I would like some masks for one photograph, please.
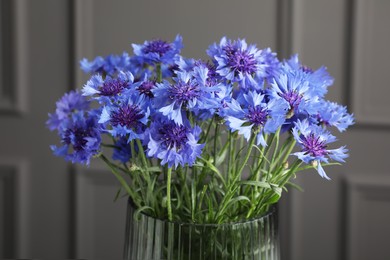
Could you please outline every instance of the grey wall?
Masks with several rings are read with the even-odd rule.
[[[325,64],[336,81],[327,98],[347,105],[356,116],[357,124],[345,134],[339,135],[340,144],[347,143],[351,155],[345,165],[327,170],[333,181],[322,180],[315,172],[302,173],[295,181],[303,186],[304,192],[291,191],[285,195],[281,204],[281,225],[283,260],[326,259],[390,259],[387,247],[387,235],[390,231],[390,179],[387,156],[390,143],[390,106],[387,100],[390,93],[387,77],[390,39],[390,2],[386,0],[246,0],[190,1],[168,0],[164,1],[96,0],[0,0],[0,7],[0,221],[0,257],[17,258],[67,258],[112,259],[121,257],[126,200],[112,203],[118,185],[107,170],[96,162],[88,168],[70,166],[50,153],[47,145],[58,142],[56,136],[44,127],[48,112],[54,110],[54,103],[66,90],[83,86],[85,79],[78,68],[78,59],[132,50],[130,44],[158,37],[170,40],[179,32],[184,38],[184,55],[203,58],[208,45],[225,35],[231,38],[241,37],[261,47],[271,47],[285,57],[298,51],[302,61],[313,69]]]

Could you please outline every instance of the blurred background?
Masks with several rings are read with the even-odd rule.
[[[62,259],[68,258],[117,259],[122,258],[125,219],[126,199],[112,202],[119,185],[107,169],[96,163],[88,167],[71,166],[50,153],[49,145],[58,142],[56,135],[44,127],[48,112],[54,111],[56,101],[68,90],[81,87],[87,78],[81,74],[78,62],[83,57],[91,59],[98,55],[120,54],[124,51],[132,53],[131,43],[141,43],[145,40],[160,38],[170,41],[179,33],[184,39],[183,56],[206,58],[206,48],[224,36],[234,39],[243,38],[261,48],[270,47],[278,53],[280,59],[287,58],[294,53],[298,53],[301,61],[313,70],[325,64],[335,81],[326,98],[348,106],[349,111],[355,115],[356,124],[345,133],[338,135],[340,144],[346,144],[351,153],[345,165],[328,168],[327,173],[333,180],[327,181],[314,172],[300,173],[296,181],[303,187],[304,192],[292,191],[285,193],[280,204],[280,228],[283,260],[329,260],[390,259],[388,236],[390,232],[390,177],[388,168],[390,140],[390,87],[388,82],[390,53],[390,0],[212,0],[168,0],[160,1],[110,0],[0,0],[0,230],[0,258],[23,258]]]

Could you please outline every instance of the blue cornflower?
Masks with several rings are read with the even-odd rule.
[[[143,80],[138,82],[137,83],[135,87],[138,92],[142,95],[144,95],[149,98],[153,98],[154,96],[152,91],[156,86],[156,81],[154,80],[149,79],[148,75],[146,74],[145,73]]]
[[[104,58],[100,56],[96,57],[93,61],[89,61],[85,58],[80,61],[80,66],[82,70],[86,73],[98,73],[106,75],[113,75],[116,71],[126,70],[130,64],[130,56],[125,52],[121,55],[108,55],[108,56]]]
[[[287,118],[291,118],[293,115],[306,114],[312,114],[318,111],[319,100],[318,96],[312,95],[313,93],[309,91],[310,87],[308,82],[304,74],[298,71],[290,71],[290,72],[281,74],[275,77],[271,82],[271,87],[268,91],[270,96],[274,98],[282,98],[288,104],[289,108]]]
[[[71,91],[64,94],[56,103],[56,110],[54,114],[49,114],[49,119],[46,123],[50,130],[58,129],[63,120],[67,119],[74,112],[87,110],[89,108],[90,102],[77,91]]]
[[[295,127],[291,130],[295,139],[301,147],[303,149],[299,152],[294,153],[292,154],[296,156],[301,160],[306,163],[312,163],[316,167],[319,174],[322,178],[330,179],[326,174],[324,170],[321,165],[321,162],[328,163],[328,158],[332,159],[339,162],[344,162],[344,159],[349,156],[346,154],[348,150],[344,146],[334,150],[327,149],[329,143],[336,141],[336,137],[334,136],[328,131],[323,127],[317,125],[309,124],[308,120],[299,121],[299,120],[295,123]]]
[[[161,159],[161,166],[166,164],[170,167],[178,167],[178,165],[185,166],[187,163],[190,167],[195,163],[196,159],[201,156],[203,145],[198,143],[201,130],[198,126],[191,127],[188,121],[187,121],[180,125],[171,120],[166,120],[160,117],[159,119],[153,120],[145,136],[145,142],[148,148],[146,153],[150,157]]]
[[[254,84],[254,76],[261,77],[267,77],[267,70],[274,65],[274,58],[276,59],[275,55],[269,53],[269,49],[263,50],[258,50],[255,45],[247,45],[246,41],[239,39],[235,41],[228,40],[226,37],[223,37],[218,46],[217,44],[211,45],[207,51],[208,55],[215,61],[217,65],[216,72],[223,77],[233,82],[241,82],[244,87],[249,84]]]
[[[321,100],[317,116],[314,118],[319,124],[323,124],[327,126],[333,126],[337,128],[341,132],[345,131],[349,126],[354,124],[354,119],[352,115],[347,112],[347,108],[336,103],[325,100]]]
[[[106,131],[110,133],[114,137],[128,137],[128,143],[132,140],[137,138],[142,139],[143,135],[144,128],[147,123],[150,112],[144,96],[134,94],[124,98],[119,102],[113,103],[104,107],[100,116],[99,123],[106,125]]]
[[[285,61],[281,69],[288,73],[292,71],[298,71],[302,73],[309,86],[309,94],[313,96],[317,96],[320,98],[324,97],[328,90],[326,89],[333,84],[334,80],[327,71],[326,67],[323,66],[316,70],[315,71],[308,67],[301,64],[298,58],[298,54],[294,54],[289,60]]]
[[[258,130],[257,141],[257,145],[261,144],[263,146],[267,146],[262,133],[274,133],[284,123],[287,106],[281,99],[272,99],[267,102],[265,94],[260,94],[255,91],[251,91],[246,94],[243,94],[238,100],[232,99],[230,104],[228,104],[229,107],[224,112],[226,121],[231,129],[243,135],[248,141],[255,130]]]
[[[123,163],[127,163],[130,159],[132,156],[130,143],[129,145],[127,138],[122,137],[117,140],[116,141],[114,145],[113,155],[112,157],[114,160],[118,160],[122,162]],[[137,149],[137,146],[135,146],[135,149]]]
[[[182,110],[188,110],[196,113],[201,110],[210,109],[214,109],[220,106],[220,103],[214,98],[213,93],[219,89],[218,85],[211,87],[207,85],[207,79],[208,69],[204,67],[194,67],[193,71],[187,72],[183,71],[177,72],[177,78],[175,76],[173,84],[167,81],[157,84],[156,88],[152,90],[154,97],[154,103],[157,109],[165,116],[179,124],[183,124],[183,117]]]
[[[259,71],[258,75],[256,76],[260,79],[257,81],[262,81],[260,80],[265,79],[269,80],[280,72],[281,64],[277,57],[277,54],[274,52],[269,48],[266,48],[261,50],[261,62],[262,66],[264,69]]]
[[[100,74],[94,75],[88,81],[83,87],[82,92],[84,96],[93,96],[99,101],[105,102],[109,102],[110,98],[117,97],[121,94],[129,90],[131,85],[134,80],[132,73],[127,71],[126,72],[120,71],[116,77],[106,76],[103,80],[103,78]]]
[[[181,35],[177,35],[174,42],[170,43],[160,39],[153,40],[149,41],[145,41],[144,44],[132,44],[135,56],[142,62],[149,63],[173,63],[176,55],[180,53],[181,49],[183,48],[182,39]]]
[[[62,123],[59,129],[59,134],[61,138],[62,147],[58,147],[52,144],[51,148],[55,155],[64,157],[65,159],[74,163],[83,163],[89,165],[90,158],[98,154],[100,151],[101,136],[100,127],[97,121],[97,117],[92,114],[85,115],[84,111],[80,111],[72,114],[70,118],[62,120]]]

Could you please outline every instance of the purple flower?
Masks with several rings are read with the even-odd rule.
[[[233,98],[225,111],[225,118],[227,123],[232,130],[233,131],[238,131],[238,133],[243,135],[248,141],[255,129],[259,130],[257,137],[257,145],[261,144],[263,146],[267,146],[262,133],[274,133],[284,123],[287,106],[281,99],[272,99],[267,102],[265,96],[254,91],[243,95],[238,101]]]
[[[82,92],[84,96],[92,96],[100,102],[106,103],[110,102],[110,98],[115,98],[119,96],[125,92],[129,90],[134,80],[133,75],[129,72],[124,72],[120,71],[116,77],[107,76],[103,80],[103,78],[100,74],[94,75],[88,81],[83,87]]]
[[[196,113],[201,110],[210,109],[214,109],[220,106],[220,103],[214,97],[213,92],[218,91],[220,87],[216,86],[213,87],[207,86],[207,79],[208,69],[203,67],[195,67],[193,71],[189,72],[177,72],[177,77],[173,78],[174,82],[163,81],[163,83],[157,84],[156,88],[152,90],[154,97],[154,102],[156,109],[160,111],[165,116],[179,124],[183,124],[183,117],[182,110],[188,110]]]
[[[93,61],[89,61],[85,58],[80,61],[80,66],[82,70],[86,73],[98,73],[106,75],[113,75],[115,72],[127,69],[130,64],[130,58],[128,54],[129,53],[124,52],[123,54],[118,56],[116,55],[110,55],[105,58],[99,56],[94,59]]]
[[[306,163],[311,163],[318,168],[317,169],[320,176],[324,178],[329,179],[321,165],[321,162],[329,163],[328,157],[329,158],[339,162],[344,162],[345,157],[348,157],[347,150],[344,146],[337,149],[328,149],[328,144],[336,141],[336,137],[330,134],[331,133],[321,126],[309,124],[310,123],[306,120],[301,121],[299,119],[295,124],[295,126],[292,130],[293,135],[298,144],[301,146],[301,151],[292,154],[296,156],[301,160]]]
[[[173,63],[175,55],[179,54],[183,46],[182,41],[182,37],[179,35],[177,35],[174,42],[170,43],[160,39],[156,39],[151,41],[145,41],[143,45],[136,44],[132,44],[135,56],[142,62],[154,64],[152,63]]]
[[[115,160],[118,160],[122,162],[123,163],[127,163],[130,159],[132,156],[130,144],[128,142],[127,138],[122,138],[124,137],[120,138],[115,142],[115,147],[113,151],[113,156],[111,157]],[[135,148],[138,148],[136,145]]]
[[[219,45],[215,44],[209,47],[207,51],[208,55],[215,61],[217,65],[216,72],[221,76],[232,82],[240,82],[245,87],[255,83],[254,77],[265,78],[269,78],[269,72],[273,72],[273,68],[278,63],[275,54],[271,53],[270,49],[258,50],[255,45],[247,45],[246,41],[239,39],[235,41],[228,40],[225,36],[220,41]]]
[[[321,67],[315,71],[301,64],[298,58],[298,55],[293,55],[290,59],[284,62],[282,69],[285,73],[289,73],[293,71],[298,71],[303,74],[304,80],[308,82],[309,92],[308,94],[312,96],[317,96],[320,98],[324,97],[328,90],[326,89],[333,84],[334,80],[329,74],[324,66]]]
[[[166,164],[170,167],[178,167],[179,165],[184,166],[187,164],[191,166],[195,163],[196,159],[200,157],[204,144],[200,144],[198,143],[201,130],[198,126],[191,128],[188,121],[180,125],[171,120],[168,121],[161,118],[159,119],[153,120],[145,136],[145,142],[147,145],[147,155],[150,157],[161,159],[161,166]]]
[[[65,94],[61,99],[56,102],[56,110],[54,114],[49,114],[49,119],[46,123],[50,130],[58,129],[64,119],[65,121],[73,113],[79,111],[83,111],[89,109],[90,102],[77,91],[71,91]]]
[[[152,91],[156,86],[156,82],[153,80],[149,79],[147,74],[145,74],[143,80],[137,83],[136,90],[142,95],[144,95],[149,98],[153,98],[154,96]]]
[[[97,118],[92,114],[85,115],[83,111],[81,111],[73,114],[70,118],[62,120],[61,126],[59,130],[62,146],[58,147],[52,144],[51,148],[55,155],[64,157],[67,161],[71,161],[73,163],[83,163],[89,165],[90,158],[96,155],[100,152],[101,135],[100,128],[97,122]]]
[[[119,102],[108,105],[104,107],[100,116],[99,123],[105,124],[107,131],[114,137],[128,137],[128,143],[132,140],[137,138],[142,139],[145,126],[146,126],[150,112],[144,97],[145,96],[133,95],[123,99]]]
[[[304,74],[298,71],[290,71],[292,72],[280,74],[273,79],[271,83],[271,87],[268,91],[271,97],[276,98],[281,98],[288,104],[289,108],[287,117],[290,118],[294,115],[305,114],[312,114],[318,112],[319,100],[318,96],[312,95],[313,94],[310,90],[310,86]]]
[[[345,131],[349,126],[354,124],[354,120],[353,115],[349,114],[346,107],[330,101],[322,100],[319,107],[318,113],[314,119],[318,124],[322,124],[326,126],[333,126],[337,128],[341,132]]]

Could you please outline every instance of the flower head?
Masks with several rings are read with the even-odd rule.
[[[246,41],[239,39],[235,41],[228,40],[226,37],[223,37],[218,45],[216,44],[210,46],[207,52],[209,56],[213,58],[217,65],[216,72],[221,76],[232,82],[241,82],[244,86],[252,84],[255,82],[254,77],[266,78],[270,75],[268,73],[273,71],[273,67],[278,63],[275,54],[271,53],[270,49],[258,50],[255,45],[247,45]]]
[[[156,108],[165,116],[179,124],[183,124],[183,115],[182,110],[188,110],[196,113],[202,110],[209,109],[213,109],[220,106],[220,103],[213,97],[213,92],[219,90],[218,86],[211,87],[207,85],[207,77],[208,69],[203,67],[194,67],[194,70],[189,72],[183,71],[177,72],[177,77],[175,77],[173,83],[166,81],[160,84],[157,84],[156,88],[152,91],[154,95],[154,101]]]
[[[298,71],[290,71],[292,72],[280,74],[273,79],[271,83],[271,87],[268,91],[271,97],[276,98],[281,98],[288,104],[289,108],[287,117],[290,118],[294,115],[305,114],[311,114],[316,112],[319,104],[319,100],[318,96],[312,95],[313,93],[309,91],[310,87],[305,75]]]
[[[159,62],[168,63],[173,63],[175,55],[179,54],[183,46],[182,41],[182,37],[179,35],[177,35],[174,42],[170,43],[160,39],[157,39],[149,41],[145,41],[143,45],[137,44],[132,44],[135,56],[142,62],[154,64],[152,63],[161,63]]]
[[[64,96],[59,99],[56,103],[56,110],[54,114],[49,114],[49,119],[46,123],[50,130],[57,129],[60,125],[62,121],[68,119],[74,112],[87,110],[89,108],[90,102],[77,91],[71,91],[64,94]]]
[[[261,144],[266,147],[266,143],[263,137],[263,133],[274,133],[284,123],[287,106],[285,102],[283,102],[279,99],[272,99],[267,102],[265,95],[253,91],[243,95],[238,100],[232,99],[225,112],[225,118],[230,128],[234,131],[238,130],[238,133],[243,135],[248,140],[249,140],[253,132],[257,131],[257,145]]]
[[[313,163],[317,168],[319,175],[324,178],[329,179],[322,167],[321,162],[329,163],[328,157],[329,158],[339,162],[344,162],[344,160],[348,155],[346,154],[347,150],[344,146],[337,149],[328,149],[328,144],[336,141],[336,137],[330,134],[331,133],[321,126],[309,124],[308,120],[304,120],[302,121],[298,120],[295,124],[295,126],[292,130],[293,135],[298,144],[301,146],[301,151],[293,154],[301,160],[306,163]]]
[[[116,98],[122,94],[130,89],[130,87],[134,80],[132,73],[128,72],[124,72],[120,71],[116,77],[106,76],[103,80],[103,78],[100,74],[94,75],[88,81],[83,87],[82,92],[84,96],[92,96],[100,102],[105,103],[110,102],[110,98]]]
[[[199,144],[198,142],[201,129],[197,126],[192,128],[187,121],[180,125],[171,120],[167,120],[160,118],[153,121],[145,137],[145,143],[148,145],[147,154],[150,157],[161,159],[161,166],[166,164],[170,167],[181,165],[181,166],[188,165],[192,166],[197,158],[200,157],[204,144]]]
[[[315,71],[310,68],[306,66],[301,64],[298,58],[298,55],[293,55],[290,59],[284,62],[282,66],[282,70],[286,73],[290,73],[294,71],[302,73],[302,75],[305,81],[308,82],[308,91],[310,96],[316,96],[320,98],[324,97],[327,92],[328,87],[333,84],[334,80],[329,74],[324,66],[321,67]]]
[[[147,123],[150,112],[144,97],[136,95],[131,96],[127,97],[117,103],[113,103],[104,107],[100,116],[99,123],[106,124],[106,131],[110,133],[114,137],[124,137],[128,136],[128,142],[134,139],[138,138],[142,139],[144,127]]]
[[[118,160],[122,162],[123,163],[127,163],[130,159],[132,156],[131,148],[129,143],[128,142],[127,138],[121,137],[115,142],[114,147],[112,158],[115,160]],[[137,148],[137,146],[134,147]]]
[[[59,132],[61,139],[62,146],[60,147],[53,145],[51,147],[55,155],[64,157],[65,159],[74,163],[83,163],[88,165],[92,156],[97,155],[100,151],[101,136],[100,128],[97,122],[97,118],[92,114],[84,115],[86,114],[82,111],[73,114],[70,118],[63,120]]]
[[[330,101],[322,100],[318,108],[318,114],[314,117],[314,121],[318,123],[318,124],[322,124],[326,126],[333,126],[337,128],[341,132],[345,131],[349,126],[354,124],[354,120],[353,115],[349,114],[346,107]]]
[[[149,98],[153,98],[154,96],[152,90],[156,87],[156,83],[154,80],[148,79],[147,75],[145,75],[143,81],[140,81],[137,85],[136,90],[138,90],[140,94],[144,95]]]
[[[97,73],[107,75],[113,75],[115,72],[127,69],[127,68],[130,64],[130,59],[129,54],[125,52],[121,55],[110,55],[104,58],[100,56],[96,57],[93,61],[89,61],[85,58],[80,61],[80,66],[82,70],[86,73]]]

